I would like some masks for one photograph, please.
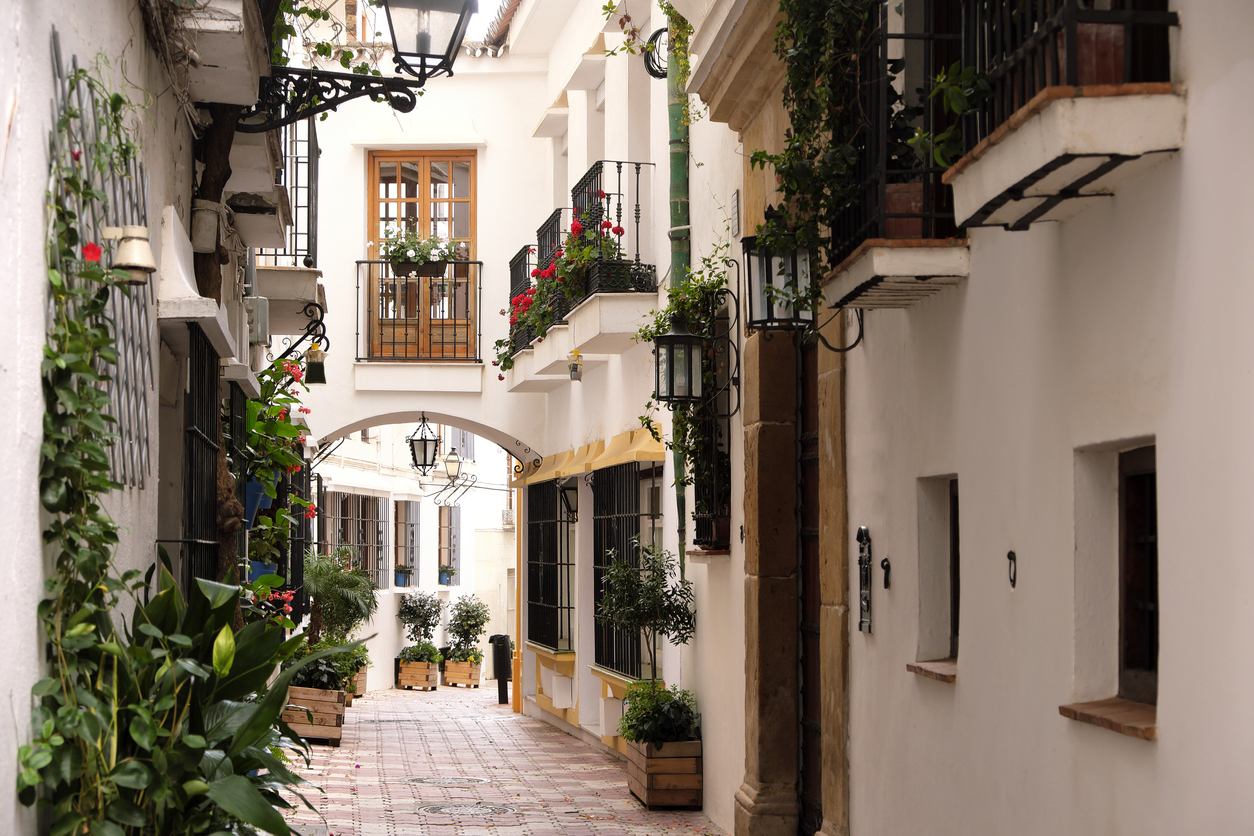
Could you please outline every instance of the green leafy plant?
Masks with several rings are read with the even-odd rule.
[[[424,592],[413,592],[402,597],[398,607],[398,618],[406,627],[406,635],[412,642],[430,642],[439,623],[445,604],[435,594]]]
[[[447,631],[452,640],[448,658],[455,661],[468,661],[481,662],[483,656],[475,647],[483,635],[491,616],[489,606],[471,594],[461,596],[451,608]]]
[[[667,0],[659,0],[658,5],[668,21],[668,62],[674,62],[677,70],[677,82],[679,89],[687,89],[691,74],[689,46],[693,30],[691,24]],[[625,37],[622,44],[605,50],[607,55],[612,56],[622,52],[635,55],[653,51],[654,45],[643,38],[643,32],[635,23],[627,8],[626,0],[620,3],[611,0],[602,5],[602,14],[608,22],[617,17],[617,22]],[[704,116],[707,109],[697,103],[693,103],[690,96],[683,115],[683,124],[691,124]]]
[[[450,578],[457,576],[457,570],[455,566],[442,564],[438,566],[438,574],[446,575]]]
[[[649,658],[651,679],[656,679],[656,657],[660,637],[666,637],[677,644],[686,644],[695,633],[696,617],[692,582],[685,579],[669,580],[677,570],[677,556],[655,544],[638,545],[637,560],[614,556],[603,577],[603,593],[597,609],[597,616],[611,626],[641,636]]]
[[[438,649],[428,641],[419,641],[418,643],[402,649],[398,654],[396,658],[402,662],[412,663],[423,662],[437,664],[444,660]]]
[[[691,692],[674,686],[668,689],[660,683],[650,680],[640,680],[630,685],[624,698],[624,712],[618,723],[619,734],[630,742],[649,743],[661,747],[666,743],[693,739],[700,736],[700,716],[697,712],[695,698]]]
[[[332,640],[341,641],[372,617],[377,610],[376,586],[367,572],[354,568],[352,561],[353,553],[351,548],[341,546],[324,556],[312,550],[306,552],[305,563],[304,590],[311,600],[308,639],[312,645],[321,640],[324,631]]]
[[[389,224],[385,227],[385,234],[379,245],[380,258],[395,264],[399,262],[410,262],[418,264],[452,259],[455,251],[450,239],[434,236],[425,239],[418,235],[415,228],[408,224],[400,226]]]
[[[913,137],[907,141],[925,155],[930,155],[938,165],[948,167],[965,152],[960,119],[977,105],[991,95],[991,88],[985,75],[970,66],[963,67],[960,62],[956,62],[947,70],[941,71],[934,79],[929,99],[940,98],[945,113],[960,117],[939,134],[928,133],[917,127]]]

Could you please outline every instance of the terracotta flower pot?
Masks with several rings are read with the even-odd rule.
[[[888,217],[885,221],[885,237],[891,239],[922,238],[923,222],[922,216],[924,200],[923,183],[891,183],[886,185],[886,210],[889,215],[897,213],[902,214],[918,215],[921,217]]]

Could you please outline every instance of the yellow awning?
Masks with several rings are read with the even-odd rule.
[[[574,458],[575,451],[566,451],[544,458],[541,467],[525,479],[525,483],[530,485],[558,478],[558,471]]]
[[[558,474],[559,478],[563,478],[591,470],[590,463],[604,451],[606,445],[604,441],[598,441],[591,444],[583,445],[566,465],[562,467]]]
[[[665,461],[665,446],[660,442],[655,440],[647,427],[622,434],[612,439],[605,452],[590,463],[590,468],[595,470],[629,462]]]

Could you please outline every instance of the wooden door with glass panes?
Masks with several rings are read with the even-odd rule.
[[[380,259],[379,244],[390,226],[414,228],[422,239],[434,236],[450,239],[454,245],[464,244],[470,261],[476,259],[475,151],[447,151],[427,152],[377,151],[370,154],[369,260]],[[371,274],[373,308],[369,324],[370,356],[382,359],[476,359],[477,271],[470,264],[452,261],[441,277],[395,276],[388,264],[379,265]]]

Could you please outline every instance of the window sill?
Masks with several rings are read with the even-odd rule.
[[[944,659],[931,661],[907,663],[907,670],[915,674],[938,681],[951,684],[956,683],[957,675],[957,663],[955,659]]]
[[[1065,705],[1059,707],[1060,714],[1069,719],[1117,732],[1124,735],[1148,741],[1156,740],[1156,706],[1135,702],[1121,698],[1112,698],[1098,701]]]

